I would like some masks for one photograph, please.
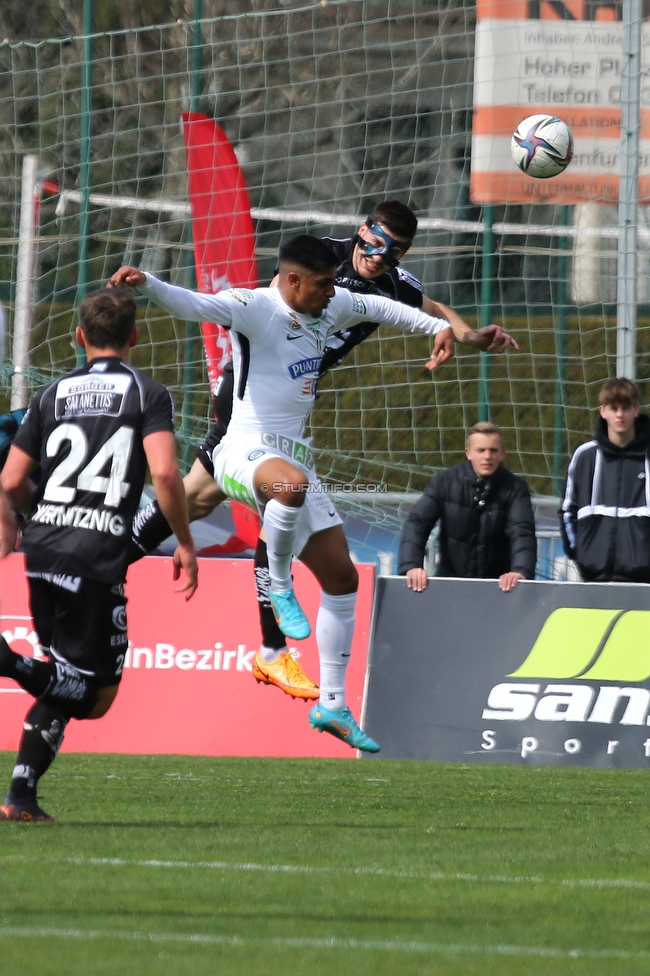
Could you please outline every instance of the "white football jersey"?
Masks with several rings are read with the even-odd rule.
[[[229,439],[238,434],[250,440],[253,433],[276,432],[300,438],[314,401],[319,368],[328,335],[361,322],[381,322],[400,330],[431,335],[450,326],[448,322],[381,296],[356,294],[337,287],[334,296],[321,316],[315,317],[294,311],[284,301],[277,287],[254,289],[235,288],[210,296],[165,283],[147,273],[147,282],[140,288],[145,296],[177,318],[196,321],[214,322],[230,329],[233,343],[234,387],[233,413],[228,429]]]

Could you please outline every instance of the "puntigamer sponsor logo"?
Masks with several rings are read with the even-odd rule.
[[[290,364],[287,368],[292,379],[297,379],[307,374],[313,374],[318,373],[322,357],[318,356],[305,359]]]
[[[585,723],[585,736],[605,726],[609,736],[616,728],[627,727],[647,728],[650,724],[650,688],[646,686],[650,677],[650,611],[588,608],[558,608],[550,614],[527,657],[518,668],[490,690],[481,718],[493,722]],[[543,748],[539,726],[534,726],[535,735],[522,735],[520,755],[524,758]],[[499,746],[499,732],[486,729],[483,733],[482,749],[489,752]],[[564,752],[569,755],[580,753],[583,744],[581,738],[571,737],[564,742]],[[619,740],[607,738],[606,754],[613,755],[619,745]],[[646,758],[650,758],[650,739],[640,739],[639,746]]]

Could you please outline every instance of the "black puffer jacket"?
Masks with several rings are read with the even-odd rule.
[[[576,561],[583,580],[590,581],[650,582],[650,417],[641,414],[635,421],[635,439],[625,447],[618,447],[609,440],[606,421],[600,417],[594,440],[580,446],[574,453],[569,465],[560,519],[561,530],[566,554]]]
[[[500,466],[490,479],[478,478],[469,462],[434,475],[406,520],[400,544],[398,572],[403,575],[410,569],[422,567],[428,538],[436,523],[440,521],[439,547],[441,556],[435,575],[468,578],[497,578],[508,571],[518,571],[526,578],[533,579],[536,559],[535,527],[529,491],[525,481]]]

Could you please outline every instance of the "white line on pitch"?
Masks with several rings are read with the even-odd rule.
[[[246,938],[196,933],[182,933],[128,932],[121,930],[88,930],[0,926],[0,937],[25,938],[39,937],[87,940],[110,939],[159,943],[172,942],[230,946],[235,947],[262,946],[282,948],[351,949],[366,951],[400,951],[404,952],[523,956],[532,957],[639,960],[650,959],[650,952],[610,949],[595,950],[585,949],[566,949],[534,946],[455,944],[391,940],[362,940],[350,938]]]
[[[0,853],[0,861],[7,862],[54,861],[82,865],[134,868],[145,867],[167,869],[205,869],[230,871],[299,874],[346,874],[446,882],[455,881],[479,883],[518,884],[553,884],[602,888],[650,889],[650,881],[630,879],[591,879],[587,878],[565,879],[544,878],[540,876],[481,875],[468,873],[424,872],[395,871],[378,868],[354,868],[302,865],[272,864],[268,865],[254,862],[239,862],[144,859],[132,860],[121,858],[67,857],[36,857]]]

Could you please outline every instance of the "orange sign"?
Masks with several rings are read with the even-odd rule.
[[[598,5],[582,0],[479,0],[476,40],[472,142],[471,194],[474,203],[523,202],[575,204],[588,201],[617,202],[619,193],[622,42],[619,4]],[[572,163],[562,174],[543,181],[519,172],[510,154],[511,135],[521,120],[529,116],[543,113],[559,116],[572,130],[575,145]],[[640,200],[650,201],[650,77],[644,68],[641,83]],[[642,24],[642,63],[650,66],[650,26]]]

